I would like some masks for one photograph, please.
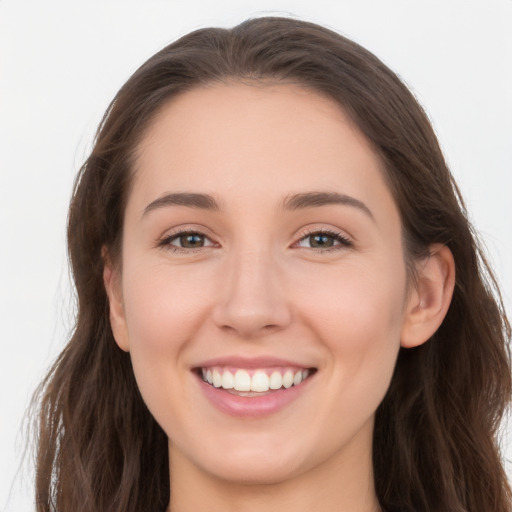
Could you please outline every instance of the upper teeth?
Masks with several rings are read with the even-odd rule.
[[[298,385],[309,376],[309,370],[295,370],[289,369],[282,371],[275,370],[270,372],[265,370],[255,370],[251,377],[249,372],[243,369],[239,369],[233,372],[227,369],[219,368],[202,368],[202,374],[203,380],[218,388],[231,389],[243,392],[265,392],[271,390],[276,390],[282,388],[289,388],[293,385]]]

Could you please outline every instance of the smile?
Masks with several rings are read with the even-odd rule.
[[[314,368],[304,368],[300,369],[288,367],[254,369],[230,368],[219,366],[207,367],[200,368],[198,372],[204,382],[208,383],[215,388],[222,388],[228,391],[247,394],[242,396],[258,396],[253,394],[267,393],[270,391],[276,391],[282,389],[287,389],[300,384],[316,371]]]

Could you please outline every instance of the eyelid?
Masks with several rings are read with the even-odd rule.
[[[324,252],[348,249],[352,248],[354,245],[354,239],[344,231],[334,227],[316,226],[310,226],[298,233],[295,239],[296,240],[292,245],[293,248],[301,248],[316,252]],[[316,234],[329,236],[340,242],[336,245],[325,248],[304,247],[297,245],[302,241],[311,236]]]
[[[202,226],[194,224],[177,226],[167,231],[157,239],[156,246],[176,252],[188,253],[188,254],[215,247],[220,247],[221,244],[215,240],[216,237],[210,234],[210,230]],[[300,248],[316,252],[326,252],[344,249],[348,249],[354,246],[354,239],[344,231],[338,228],[315,225],[304,228],[297,233],[291,246],[293,248]],[[197,234],[204,237],[210,242],[208,245],[196,248],[183,248],[176,245],[172,245],[170,242],[186,234]],[[334,238],[339,243],[328,248],[303,247],[298,244],[306,238],[316,234],[325,235]]]
[[[214,236],[210,234],[210,230],[202,226],[191,224],[193,225],[185,225],[177,226],[169,230],[166,230],[163,235],[156,240],[156,247],[158,247],[176,252],[186,253],[189,254],[221,245],[216,241]],[[171,244],[170,242],[186,234],[196,234],[202,236],[211,242],[210,244],[196,248],[186,248]]]

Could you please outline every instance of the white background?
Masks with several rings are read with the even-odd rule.
[[[65,248],[65,219],[74,175],[90,149],[93,132],[111,98],[138,65],[163,46],[191,30],[210,25],[231,26],[252,15],[290,13],[304,19],[327,25],[359,42],[378,55],[407,82],[430,115],[450,165],[468,203],[471,218],[481,234],[501,282],[509,315],[512,310],[512,58],[512,0],[301,0],[130,1],[97,1],[0,0],[0,457],[0,512],[32,511],[30,459],[19,471],[26,438],[21,422],[33,390],[65,342],[73,320],[73,300],[69,285]],[[512,458],[512,437],[503,444],[508,459]],[[512,475],[509,461],[506,469]]]

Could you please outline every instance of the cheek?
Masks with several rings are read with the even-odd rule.
[[[347,265],[337,269],[326,269],[323,275],[309,273],[304,275],[301,288],[297,293],[297,297],[302,297],[303,304],[300,310],[314,312],[310,317],[319,319],[319,323],[337,332],[342,340],[349,332],[358,332],[362,335],[366,332],[379,333],[383,336],[396,330],[401,324],[404,307],[406,285],[405,269],[398,268],[394,273],[382,265]],[[367,338],[363,336],[358,345]]]
[[[126,268],[126,275],[130,276],[123,285],[126,318],[131,352],[140,351],[159,357],[176,349],[189,338],[194,328],[203,319],[207,300],[211,294],[209,290],[212,285],[211,278],[207,279],[197,271],[192,273],[184,268],[171,270],[164,262],[147,266],[138,264],[137,268]]]
[[[382,387],[387,386],[391,377],[399,348],[403,317],[406,285],[405,270],[398,266],[396,272],[386,271],[385,266],[374,265],[353,267],[349,265],[338,271],[329,275],[312,277],[304,282],[299,295],[303,298],[300,310],[305,313],[306,321],[330,353],[330,360],[340,379],[349,379],[361,387],[369,390],[376,389],[378,393],[382,393]],[[323,287],[317,284],[324,283]]]
[[[138,386],[145,403],[159,424],[175,428],[181,424],[175,410],[182,411],[189,406],[182,397],[188,396],[183,377],[190,371],[185,363],[183,355],[201,320],[205,307],[202,303],[204,289],[191,280],[190,273],[172,271],[164,264],[145,263],[140,260],[123,262],[124,275],[128,276],[123,284],[123,292],[131,361]],[[174,430],[167,433],[175,435]]]

